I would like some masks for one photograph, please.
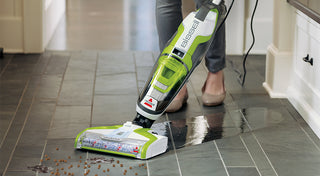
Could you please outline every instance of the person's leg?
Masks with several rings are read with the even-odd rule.
[[[157,0],[156,3],[156,19],[157,29],[159,37],[159,42],[160,52],[163,50],[166,44],[177,30],[179,26],[183,19],[182,17],[181,0]],[[174,112],[178,111],[187,100],[188,96],[186,85],[180,90],[180,91],[174,99],[166,110],[166,112]]]
[[[224,79],[223,74],[223,68],[225,68],[226,47],[225,40],[225,25],[224,23],[216,33],[214,37],[213,41],[209,48],[207,54],[206,52],[205,60],[206,68],[207,66],[209,72],[208,73],[206,81],[202,89],[203,93],[202,98],[204,105],[211,106],[217,105],[222,103],[225,97]],[[197,8],[199,8],[204,0],[194,0],[196,4]],[[227,9],[226,8],[223,1],[221,5],[223,9]]]
[[[156,20],[157,30],[159,38],[159,42],[160,52],[163,50],[166,44],[172,36],[177,30],[179,26],[183,19],[182,20],[181,0],[156,0]]]

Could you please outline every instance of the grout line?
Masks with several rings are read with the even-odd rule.
[[[94,102],[95,92],[95,88],[96,82],[97,72],[99,57],[99,55],[100,57],[99,52],[97,52],[96,57],[96,62],[94,74],[93,90],[92,91],[91,107],[90,122],[89,126],[92,127],[93,115]]]
[[[278,174],[275,169],[269,158],[263,148],[261,144],[257,138],[248,122],[241,110],[240,111],[242,118],[243,119],[244,119],[248,126],[251,132],[251,133],[258,144],[259,146],[266,158],[271,167],[277,176],[278,176]]]
[[[170,123],[168,127],[169,127],[169,128],[171,139],[175,155],[177,162],[179,172],[180,176],[182,176],[182,173],[181,168],[179,162],[179,160],[177,154],[175,145],[173,137],[171,128]],[[169,121],[168,115],[166,112],[166,120]]]
[[[53,113],[51,119],[50,124],[48,130],[48,134],[46,140],[48,139],[49,134],[50,130],[53,125],[55,113],[56,113],[56,109],[58,105],[58,102],[60,97],[63,84],[66,72],[66,71],[68,68],[68,66],[72,56],[72,54],[71,54],[66,65],[66,68],[63,73],[62,76],[61,82],[59,88],[58,94],[55,101],[55,105]],[[49,60],[48,64],[50,62]]]
[[[47,136],[45,140],[45,144],[43,149],[42,154],[40,159],[44,159],[43,158],[46,148],[48,140],[49,133],[52,126],[53,126],[54,118],[56,111],[57,105],[58,107],[58,102],[61,92],[64,79],[66,71],[68,67],[71,57],[71,54],[70,56],[67,63],[66,68],[63,73],[62,75],[61,84],[60,83],[58,94],[56,99],[55,100],[55,104],[53,112],[51,118]],[[51,54],[50,59],[47,64],[46,67],[48,66],[51,60],[52,55]],[[40,88],[40,82],[37,86],[37,87],[35,91]],[[36,96],[36,94],[34,94],[33,97],[34,99]],[[41,76],[45,75],[46,74],[42,73]],[[38,176],[38,172],[36,172],[36,176]]]
[[[293,113],[294,112],[292,112],[288,109],[290,105],[288,105],[284,103],[283,103],[286,108],[285,108],[286,110],[292,117],[296,122],[301,129],[311,141],[316,148],[320,151],[320,148],[311,137],[304,128],[298,120]],[[303,119],[303,123],[304,122],[306,123],[304,119],[301,117]]]
[[[278,174],[275,169],[270,160],[266,153],[262,147],[262,146],[258,140],[255,134],[252,132],[253,137],[254,137],[262,151],[269,163],[271,167],[277,176],[278,176]]]
[[[7,136],[12,125],[14,120],[15,120],[17,113],[17,112],[19,109],[21,105],[25,92],[27,91],[30,80],[31,79],[29,79],[26,84],[21,96],[19,100],[18,104],[14,113],[12,117],[13,117],[10,122],[6,131],[0,144],[0,149],[1,149],[4,142],[7,137]]]
[[[255,161],[254,160],[252,155],[248,148],[241,135],[239,135],[240,138],[248,153],[252,161],[253,161],[254,165],[260,176],[262,176],[262,175]]]
[[[299,123],[298,124],[299,126],[306,135],[311,141],[314,146],[320,151],[320,148],[319,147],[311,137]]]
[[[16,148],[19,142],[21,137],[27,121],[29,117],[31,111],[35,98],[34,96],[33,98],[27,113],[26,116],[26,117],[23,124],[18,136],[18,137],[14,146],[11,152],[9,159],[5,168],[3,172],[3,175],[5,175],[8,169],[14,154]]]
[[[149,166],[148,162],[149,164],[148,160],[146,160],[147,172],[147,176],[150,176],[150,171]]]
[[[241,110],[239,110],[239,111],[241,115],[243,120],[244,120],[248,127],[251,132],[253,131],[253,130],[245,116]]]
[[[47,145],[48,140],[46,138],[45,142],[42,153],[40,159],[39,165],[42,165],[41,159],[43,159],[45,150]],[[36,173],[36,176],[40,175],[39,174],[38,170]]]
[[[137,67],[136,58],[136,54],[134,51],[132,54],[133,58],[135,73],[134,71],[136,79],[136,83],[138,98],[140,94],[139,87],[138,74],[137,71],[138,73]]]
[[[0,77],[1,77],[11,62],[13,57],[13,55],[9,60],[5,67],[3,69],[1,73],[0,72]]]
[[[227,175],[230,176],[228,172],[227,168],[223,159],[220,151],[215,140],[213,142],[216,148],[219,155],[221,161],[223,165]]]

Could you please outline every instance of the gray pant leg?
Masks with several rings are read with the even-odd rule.
[[[181,0],[156,0],[156,22],[159,39],[160,53],[163,50],[166,44],[173,35],[177,30],[182,20]]]
[[[175,32],[182,21],[181,0],[156,0],[156,20],[158,33],[159,37],[159,41],[160,51],[162,51],[165,45]],[[209,71],[213,73],[217,72],[225,68],[225,55],[226,57],[225,48],[225,24],[216,33],[215,37],[205,57],[206,65]],[[204,0],[194,0],[198,9]]]
[[[226,50],[225,31],[225,24],[223,24],[219,30],[216,33],[213,40],[212,44],[211,44],[205,57],[205,62],[206,66],[210,72],[215,73],[221,70],[226,67],[225,59],[226,57]],[[201,8],[200,7],[204,0],[194,0],[195,3],[197,8]],[[225,9],[224,0],[222,3],[222,7],[223,5]]]

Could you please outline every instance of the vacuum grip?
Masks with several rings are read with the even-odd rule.
[[[218,5],[211,9],[206,6],[202,6],[197,12],[190,13],[183,21],[178,28],[178,29],[158,58],[148,79],[143,90],[140,95],[136,107],[137,113],[151,120],[155,120],[162,115],[165,110],[186,82],[195,68],[201,61],[202,56],[206,53],[212,41],[212,40],[220,21],[219,17],[220,15]]]

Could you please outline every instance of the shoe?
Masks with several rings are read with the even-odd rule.
[[[207,93],[205,93],[206,81],[204,85],[202,88],[202,99],[203,105],[208,106],[217,106],[223,103],[224,100],[226,96],[226,91],[224,90],[225,91],[221,94],[215,95]]]
[[[174,99],[167,108],[166,111],[167,112],[169,112],[170,113],[179,111],[183,106],[183,105],[187,103],[188,96],[188,92],[187,92],[184,97],[180,98],[174,98]]]

